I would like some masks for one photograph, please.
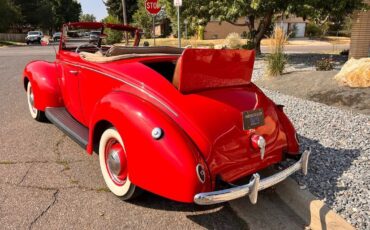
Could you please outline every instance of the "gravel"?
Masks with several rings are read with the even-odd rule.
[[[272,100],[279,104],[285,105],[284,110],[294,124],[299,134],[301,145],[301,150],[311,147],[311,152],[309,172],[308,176],[304,177],[299,173],[292,177],[303,187],[307,187],[307,189],[322,200],[354,226],[359,229],[370,229],[370,223],[370,121],[369,116],[359,114],[318,103],[301,99],[271,91],[262,89]],[[264,75],[263,61],[257,59],[253,76],[253,80],[258,79]]]

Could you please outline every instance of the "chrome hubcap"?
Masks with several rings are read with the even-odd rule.
[[[107,169],[113,182],[118,185],[121,186],[126,183],[125,182],[127,177],[127,164],[125,152],[123,148],[115,139],[112,139],[108,141],[105,154],[106,164]]]
[[[112,174],[112,176],[117,177],[121,171],[121,162],[118,151],[114,150],[112,150],[109,152],[108,159],[108,165],[109,169]]]

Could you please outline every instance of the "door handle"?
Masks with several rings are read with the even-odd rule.
[[[75,70],[70,70],[69,72],[73,75],[78,75],[79,73],[79,71]]]

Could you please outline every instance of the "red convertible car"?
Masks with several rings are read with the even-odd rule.
[[[309,155],[308,151],[300,152],[296,131],[280,105],[276,104],[251,82],[255,55],[254,51],[240,50],[186,49],[166,47],[140,47],[140,30],[129,26],[99,23],[70,23],[63,26],[59,49],[54,62],[36,61],[29,63],[24,70],[23,81],[27,95],[29,110],[33,118],[38,121],[49,120],[90,153],[98,153],[103,177],[109,189],[116,195],[124,200],[132,199],[144,190],[181,202],[194,202],[201,205],[220,203],[248,195],[252,203],[256,203],[259,191],[279,183],[295,172],[301,170],[306,175]],[[261,179],[258,172],[270,166],[278,164],[288,158],[295,159],[294,163],[270,176]],[[91,42],[89,31],[101,31],[97,39]],[[122,34],[130,35],[129,43],[114,43],[122,40]],[[71,38],[67,31],[78,31],[81,36]]]

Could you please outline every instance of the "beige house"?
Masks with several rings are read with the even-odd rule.
[[[354,22],[352,28],[351,36],[350,51],[350,57],[359,58],[366,57],[370,57],[370,11],[365,11],[367,12],[358,12],[354,13]],[[366,3],[370,5],[370,0],[367,0]]]
[[[217,20],[213,20],[209,22],[205,28],[204,37],[204,39],[208,40],[211,39],[222,39],[226,38],[228,34],[235,32],[241,34],[244,32],[249,32],[249,30],[247,26],[237,26],[227,22],[221,22]],[[240,17],[236,23],[241,24],[245,23],[245,17],[241,18]]]
[[[211,39],[222,39],[226,38],[228,34],[235,32],[241,34],[245,32],[249,32],[249,28],[245,25],[246,26],[239,26],[226,22],[221,22],[217,20],[211,20],[205,28],[204,39],[208,40]],[[306,22],[300,17],[296,17],[292,15],[288,18],[284,18],[282,21],[280,16],[276,21],[276,25],[282,26],[284,28],[285,32],[290,33],[294,28],[296,37],[305,37],[305,31],[307,22]],[[245,17],[240,17],[236,23],[241,24],[245,23]],[[258,27],[259,20],[255,20],[255,27]]]

